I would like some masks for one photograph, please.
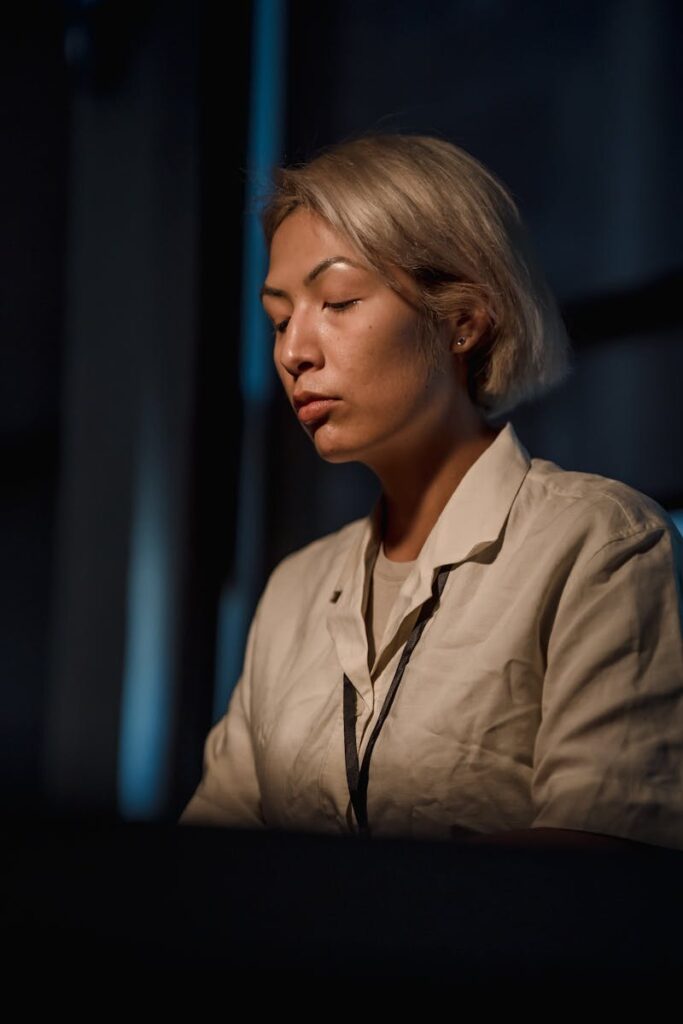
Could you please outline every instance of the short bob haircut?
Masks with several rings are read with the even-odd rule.
[[[392,265],[402,268],[414,280],[422,317],[419,347],[428,362],[436,357],[436,327],[443,318],[462,318],[477,305],[487,310],[490,327],[468,360],[468,388],[470,397],[486,419],[494,419],[522,402],[546,393],[573,372],[571,347],[558,307],[537,265],[516,204],[505,186],[484,166],[460,148],[440,138],[415,134],[370,134],[346,140],[323,151],[308,162],[274,170],[272,191],[262,201],[260,215],[268,249],[276,230],[285,217],[300,206],[316,214],[347,240],[390,287],[413,303],[391,272]]]

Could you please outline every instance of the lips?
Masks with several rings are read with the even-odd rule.
[[[306,401],[299,405],[297,411],[297,416],[301,422],[308,423],[319,419],[326,414],[337,400],[332,398],[319,398]]]
[[[293,403],[297,408],[307,403],[314,401],[331,399],[335,397],[319,392],[314,392],[303,388],[293,395]]]
[[[330,409],[333,402],[337,400],[334,396],[312,391],[302,388],[299,392],[293,395],[293,402],[297,411],[297,415],[300,421],[305,422],[311,422],[321,417]]]

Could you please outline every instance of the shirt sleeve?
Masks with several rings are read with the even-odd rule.
[[[231,695],[226,713],[209,731],[204,746],[202,778],[195,792],[179,818],[179,824],[228,826],[242,828],[266,828],[261,808],[259,785],[255,765],[249,710],[254,656],[260,607],[260,602],[249,627],[242,673]]]
[[[683,545],[675,527],[664,521],[610,540],[589,557],[577,560],[561,596],[549,636],[542,699],[542,716],[535,743],[532,796],[537,814],[531,826],[585,830],[683,850],[683,646],[681,612]]]

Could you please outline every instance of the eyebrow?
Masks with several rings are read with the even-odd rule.
[[[339,255],[326,258],[319,263],[307,274],[303,280],[304,285],[308,286],[321,274],[333,265],[341,263],[360,269],[367,269],[360,264],[344,256]],[[259,294],[260,299],[267,295],[268,296],[290,299],[289,295],[285,290],[274,288],[264,283]]]

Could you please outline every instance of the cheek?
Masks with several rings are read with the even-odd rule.
[[[408,353],[397,346],[368,362],[357,376],[357,385],[353,391],[365,401],[371,399],[370,407],[391,412],[396,417],[400,418],[402,410],[407,410],[420,403],[427,390],[427,383],[423,369],[412,352]]]
[[[288,381],[291,381],[291,377],[281,362],[280,349],[273,345],[272,354],[273,364],[277,375],[282,386],[287,392]]]
[[[423,371],[417,349],[416,327],[412,320],[384,321],[375,319],[359,326],[359,330],[344,343],[342,338],[336,352],[336,362],[346,379],[353,382],[354,389],[390,392],[397,390],[408,393],[422,375]]]

